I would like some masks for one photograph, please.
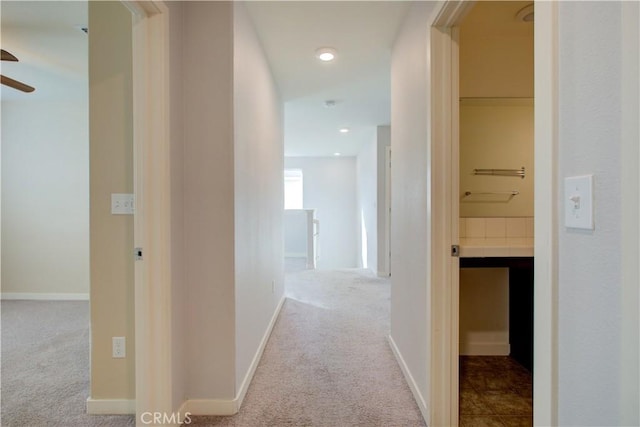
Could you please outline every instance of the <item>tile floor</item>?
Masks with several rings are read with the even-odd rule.
[[[460,427],[519,427],[532,426],[532,375],[514,360],[507,356],[460,356]]]

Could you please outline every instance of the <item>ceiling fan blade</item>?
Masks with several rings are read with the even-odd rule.
[[[9,61],[18,62],[18,58],[14,56],[14,55],[3,49],[1,49],[1,60],[4,61]]]
[[[25,84],[16,80],[10,78],[3,75],[0,75],[0,83],[7,86],[11,87],[20,91],[29,93],[34,91],[36,89],[33,87]]]

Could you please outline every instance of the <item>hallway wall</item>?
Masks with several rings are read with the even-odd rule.
[[[284,202],[283,175],[283,107],[269,65],[243,3],[234,2],[234,131],[235,233],[236,370],[235,385],[237,394],[247,387],[252,375],[251,366],[278,305],[283,300],[284,290],[283,206]]]
[[[639,77],[638,59],[639,41],[637,28],[638,4],[615,2],[560,2],[558,8],[559,71],[558,164],[558,251],[559,289],[557,310],[559,318],[558,421],[560,425],[638,425],[638,332],[637,227],[638,187],[625,199],[622,194],[625,177],[634,177],[637,186],[638,136],[638,81]],[[593,231],[568,229],[564,227],[564,177],[594,174],[594,217],[595,227]],[[625,265],[623,246],[628,233],[635,243],[635,258]],[[631,220],[632,228],[622,229],[624,216],[635,211],[636,216]],[[631,273],[633,283],[626,281],[625,276]],[[633,152],[635,157],[624,158]]]
[[[356,178],[356,157],[286,157],[284,167],[290,169],[301,169],[303,173],[303,208],[308,209],[316,209],[316,217],[320,222],[318,269],[329,269],[352,268],[357,267],[357,244],[358,230]]]
[[[398,35],[392,51],[391,76],[392,107],[391,116],[391,135],[393,155],[392,180],[392,208],[393,212],[391,249],[392,255],[392,280],[390,337],[410,385],[427,420],[429,415],[426,404],[430,399],[429,381],[431,373],[429,369],[431,330],[429,307],[430,283],[429,271],[431,227],[430,176],[430,151],[428,122],[430,114],[428,53],[430,40],[429,19],[436,3],[414,2]]]

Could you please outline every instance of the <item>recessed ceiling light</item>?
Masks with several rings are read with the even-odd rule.
[[[335,49],[326,47],[327,48],[320,48],[316,50],[316,57],[321,60],[321,61],[326,62],[334,60],[337,55],[337,51]]]
[[[338,130],[340,131],[338,132],[343,133],[347,133],[351,130],[348,128],[342,128]]]
[[[338,152],[336,152],[335,151],[334,156],[339,156],[342,154]]]

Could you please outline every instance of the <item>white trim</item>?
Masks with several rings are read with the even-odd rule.
[[[268,326],[242,383],[234,399],[190,399],[185,401],[179,409],[181,416],[188,412],[192,415],[203,416],[230,416],[236,414],[239,410],[242,404],[259,363],[285,301],[286,297],[283,296],[277,306],[273,314]]]
[[[88,301],[90,298],[88,293],[24,293],[2,292],[0,296],[1,300],[40,300],[47,301],[45,300],[54,301]]]
[[[459,355],[476,356],[506,356],[510,354],[510,344],[502,342],[459,342]]]
[[[400,352],[392,336],[390,334],[388,337],[389,344],[405,378],[424,419],[428,420],[428,412],[426,403],[424,398],[420,392],[418,386]]]
[[[536,17],[534,25],[535,67],[535,122],[534,161],[536,169],[534,187],[535,220],[534,313],[534,425],[557,426],[558,398],[558,241],[557,175],[558,115],[558,69],[557,2],[535,1]]]
[[[172,354],[171,249],[171,230],[169,110],[169,14],[167,6],[161,1],[123,0],[123,4],[133,13],[133,97],[134,131],[134,186],[136,210],[134,216],[134,246],[143,248],[143,259],[135,262],[135,368],[137,424],[141,424],[140,417],[145,412],[172,413]]]
[[[237,393],[236,400],[238,411],[242,404],[259,363],[267,343],[270,337],[286,298],[283,295],[275,310],[259,346],[253,358],[249,368],[241,385]]]
[[[131,415],[136,413],[136,403],[134,399],[95,399],[88,397],[86,403],[86,408],[87,414],[96,415]]]
[[[189,413],[196,416],[205,416],[209,415],[222,416],[230,416],[236,414],[239,409],[237,398],[228,400],[220,399],[191,399],[184,402],[179,411],[180,414],[184,414]]]

